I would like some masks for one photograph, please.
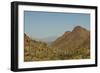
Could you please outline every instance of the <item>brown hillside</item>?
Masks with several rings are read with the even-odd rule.
[[[52,44],[53,47],[60,48],[70,49],[83,48],[90,48],[90,32],[84,28],[80,26],[75,27],[72,31],[73,32],[65,32],[63,36],[62,36],[57,39],[56,38],[56,42],[55,40]]]

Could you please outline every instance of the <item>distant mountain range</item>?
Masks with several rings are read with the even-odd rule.
[[[24,61],[37,61],[52,60],[58,60],[73,59],[85,59],[90,58],[90,31],[89,31],[86,29],[80,26],[76,26],[72,31],[67,31],[61,36],[57,38],[58,37],[49,37],[41,40],[37,40],[33,39],[28,36],[26,35],[28,34],[24,34],[24,50],[25,48],[24,53]],[[48,45],[48,41],[49,41],[51,45],[49,47]]]
[[[39,39],[39,40],[47,43],[51,43],[55,41],[58,37],[56,36],[50,36],[52,37],[47,37]]]

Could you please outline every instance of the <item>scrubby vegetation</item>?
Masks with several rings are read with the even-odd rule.
[[[29,39],[26,39],[24,53],[24,61],[28,62],[26,61],[30,62],[28,61],[40,61],[55,60],[59,60],[74,59],[86,59],[90,58],[90,49],[88,48],[79,48],[75,49],[65,48],[59,48],[49,47],[46,43],[42,42]]]

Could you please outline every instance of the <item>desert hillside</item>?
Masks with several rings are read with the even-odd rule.
[[[60,60],[75,59],[86,59],[90,58],[90,31],[89,31],[86,29],[80,26],[76,26],[72,31],[68,31],[64,32],[64,34],[58,38],[53,42],[52,42],[50,46],[48,46],[48,44],[46,42],[38,41],[35,40],[30,38],[27,34],[24,34],[24,61],[39,61],[54,60]]]
[[[79,26],[75,27],[72,31],[68,31],[63,34],[62,36],[57,39],[55,39],[57,40],[53,42],[52,45],[53,47],[62,48],[71,49],[84,48],[90,48],[90,32],[84,28],[80,27],[82,26]]]

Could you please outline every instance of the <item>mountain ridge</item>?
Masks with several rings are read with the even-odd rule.
[[[72,31],[69,31],[64,33],[65,34],[58,38],[58,39],[56,39],[56,41],[54,41],[52,45],[53,47],[62,48],[62,47],[66,47],[66,48],[78,48],[78,46],[80,46],[80,44],[81,44],[86,41],[90,38],[90,32],[84,28],[80,26],[75,27]],[[86,38],[87,40],[85,40]],[[89,40],[89,41],[91,41]],[[75,44],[73,45],[73,44]],[[65,46],[65,45],[67,45]],[[70,46],[70,45],[72,45]],[[67,46],[67,47],[66,46]]]

